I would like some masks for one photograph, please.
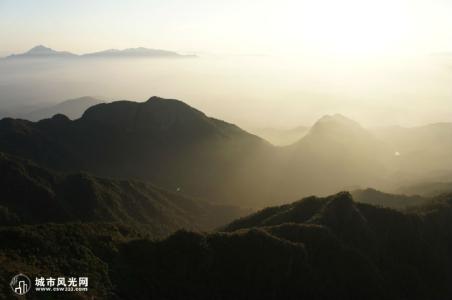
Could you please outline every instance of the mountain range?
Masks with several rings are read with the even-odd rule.
[[[303,137],[291,145],[278,147],[232,124],[213,118],[178,100],[152,97],[146,102],[119,101],[95,104],[86,109],[80,118],[71,119],[60,113],[36,122],[21,119],[3,118],[0,124],[0,299],[11,299],[10,279],[19,272],[31,277],[67,275],[89,277],[89,292],[57,293],[57,299],[327,299],[423,299],[444,300],[452,298],[452,194],[433,195],[428,188],[424,196],[402,195],[354,187],[396,181],[397,176],[427,167],[439,178],[451,170],[447,158],[436,173],[438,165],[433,156],[445,155],[449,146],[447,126],[415,129],[415,134],[400,132],[372,131],[341,115],[327,115],[318,120]],[[262,208],[249,215],[240,206]],[[405,155],[413,160],[413,164],[397,162]],[[417,163],[415,153],[422,153],[423,162]],[[331,195],[303,197],[309,193],[320,195],[332,191]],[[353,191],[335,193],[342,189]]]
[[[44,119],[50,118],[57,114],[62,114],[66,116],[72,120],[77,119],[81,117],[84,111],[90,107],[103,102],[104,101],[88,96],[81,97],[67,100],[61,102],[54,105],[49,105],[36,109],[24,114],[20,114],[19,118],[28,120],[33,121],[38,121]]]
[[[144,48],[144,47],[123,49],[122,50],[116,49],[112,49],[79,55],[66,51],[58,51],[42,45],[38,45],[23,53],[15,54],[5,57],[7,59],[47,59],[58,58],[62,59],[75,58],[149,58],[153,57],[158,58],[182,58],[197,57],[194,55],[184,55],[174,52],[165,50]]]
[[[57,114],[62,114],[73,120],[81,117],[85,110],[94,105],[105,102],[94,97],[88,96],[81,97],[70,99],[55,103],[38,103],[31,105],[24,105],[18,104],[10,106],[4,111],[0,111],[0,119],[6,117],[22,119],[33,121],[37,121],[49,118]]]
[[[57,51],[42,45],[38,45],[23,53],[17,54],[13,54],[5,58],[8,59],[31,58],[72,58],[77,57],[77,55],[73,53],[65,51]]]
[[[82,170],[104,177],[147,180],[172,191],[179,190],[185,194],[220,203],[253,207],[278,203],[282,199],[295,199],[300,196],[329,194],[344,190],[353,190],[370,187],[393,192],[414,180],[432,181],[434,170],[452,170],[452,162],[446,155],[451,148],[447,141],[419,139],[411,145],[419,148],[410,151],[402,145],[393,146],[390,134],[381,131],[376,133],[341,115],[324,116],[316,122],[299,141],[284,147],[276,147],[262,139],[241,129],[235,125],[213,118],[178,100],[151,97],[147,102],[118,101],[98,104],[88,108],[79,119],[72,120],[61,114],[37,122],[8,118],[0,120],[0,151],[31,159],[42,165],[59,171],[72,172]],[[422,162],[417,162],[416,151],[425,153]],[[440,153],[444,159],[440,166],[436,159]],[[447,125],[443,134],[449,133]],[[400,144],[404,141],[396,138]]]
[[[416,195],[396,194],[387,193],[376,190],[372,188],[366,188],[368,189],[355,190],[350,192],[356,202],[370,204],[375,206],[384,207],[395,209],[402,211],[418,206],[423,205],[432,201],[432,197],[441,195],[442,194],[447,194],[447,192],[439,193],[435,195],[425,196]]]
[[[416,180],[411,180],[413,184],[425,181],[426,173],[432,179],[429,181],[452,181],[452,172],[451,174],[452,158],[449,151],[452,149],[452,123],[436,123],[422,126],[418,126],[410,128],[406,128],[398,126],[379,128],[373,130],[375,135],[386,142],[397,154],[397,160],[398,168],[403,171],[398,174],[399,177],[416,175]]]
[[[208,230],[219,226],[237,217],[240,213],[238,208],[216,205],[201,200],[187,198],[179,193],[167,191],[144,182],[129,180],[117,180],[96,177],[86,173],[74,173],[70,174],[58,173],[41,167],[30,161],[5,154],[0,152],[0,172],[2,176],[0,187],[2,194],[0,201],[0,225],[6,225],[56,223],[112,223],[128,225],[143,229],[154,238],[165,236],[179,229]]]
[[[452,199],[450,195],[441,196],[406,213],[355,202],[349,193],[344,192],[323,198],[309,197],[283,206],[269,207],[224,226],[217,231],[203,233],[181,230],[164,239],[155,240],[136,228],[119,223],[48,223],[37,225],[0,226],[0,239],[5,241],[0,248],[0,278],[8,279],[19,269],[30,276],[70,272],[74,276],[89,276],[90,288],[88,293],[74,293],[80,299],[98,298],[103,299],[361,299],[449,299],[452,294],[450,283],[452,276],[452,223]],[[11,293],[5,279],[0,284],[0,296],[6,299]]]
[[[6,118],[0,121],[0,150],[31,159],[43,165],[57,170],[66,171],[85,170],[101,176],[121,178],[138,178],[151,181],[170,190],[180,190],[189,195],[198,196],[215,201],[224,202],[240,195],[243,199],[252,193],[249,188],[254,172],[265,153],[272,150],[271,145],[261,139],[242,130],[234,125],[209,117],[180,101],[152,97],[146,102],[117,101],[112,103],[96,105],[89,108],[80,119],[72,121],[65,116],[59,115],[35,123],[24,120]],[[244,176],[250,176],[250,180],[240,181]]]

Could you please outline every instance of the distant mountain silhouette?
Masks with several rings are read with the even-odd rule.
[[[375,138],[370,132],[365,129],[358,123],[340,114],[334,115],[326,115],[321,118],[312,126],[307,135],[300,140],[297,144],[298,147],[318,142],[326,142],[344,146],[356,146],[354,143],[359,142],[358,146],[367,147],[369,143],[376,143]],[[353,143],[349,145],[346,143]]]
[[[355,201],[363,203],[371,204],[377,206],[393,208],[394,209],[405,210],[408,208],[421,205],[431,201],[431,198],[427,197],[415,196],[417,195],[412,196],[384,193],[371,188],[360,190],[356,190],[351,192]],[[439,192],[435,197],[440,194]]]
[[[82,57],[87,57],[108,58],[129,58],[152,57],[197,57],[194,55],[182,55],[175,52],[171,51],[156,49],[151,49],[141,47],[137,48],[130,48],[121,50],[115,49],[111,49],[97,52],[89,53],[82,55]]]
[[[252,130],[252,132],[261,137],[265,139],[275,145],[280,146],[284,146],[292,144],[301,139],[308,131],[310,127],[302,126],[298,126],[298,127],[290,129],[265,128],[261,128]]]
[[[239,212],[238,208],[210,204],[204,201],[191,199],[183,196],[178,193],[170,192],[139,181],[131,181],[106,179],[97,177],[84,173],[64,174],[56,173],[38,166],[26,160],[0,153],[0,188],[1,192],[0,203],[0,225],[37,224],[52,222],[60,223],[83,222],[101,222],[118,223],[144,229],[155,238],[167,235],[178,229],[187,228],[198,230],[212,229],[237,216]]]
[[[398,188],[399,193],[404,193],[410,195],[419,195],[425,197],[432,197],[447,193],[452,193],[452,182],[433,182],[427,181],[425,182],[417,183],[410,185],[402,186]]]
[[[92,97],[87,96],[78,98],[66,100],[55,105],[37,109],[20,117],[29,120],[34,121],[38,121],[46,118],[50,118],[57,114],[62,114],[73,120],[81,117],[85,110],[92,106],[97,104],[102,103],[102,101]]]
[[[417,127],[407,128],[395,126],[375,129],[374,131],[376,135],[390,146],[393,152],[397,152],[397,160],[395,161],[398,169],[403,170],[396,177],[406,180],[405,185],[417,184],[422,181],[435,181],[439,182],[443,181],[452,181],[452,155],[449,154],[452,152],[452,123],[437,123]]]
[[[169,58],[193,58],[197,55],[183,55],[176,52],[166,50],[145,48],[141,47],[137,48],[131,48],[120,50],[116,49],[112,49],[96,52],[88,53],[80,55],[65,51],[57,51],[41,45],[38,45],[23,53],[7,56],[6,59],[11,59],[28,58],[32,59],[53,58],[147,58],[151,57],[162,58],[164,57]]]
[[[338,114],[336,115],[328,115],[321,118],[311,127],[307,134],[297,142],[285,148],[287,159],[287,167],[284,173],[288,175],[283,184],[283,189],[296,191],[291,186],[303,187],[304,195],[323,193],[323,195],[336,192],[341,189],[354,189],[364,186],[379,185],[384,183],[384,178],[390,171],[387,166],[388,157],[393,155],[377,137],[356,122]],[[298,197],[296,193],[286,196],[287,198]]]
[[[9,59],[28,58],[72,58],[77,57],[77,55],[66,51],[57,51],[47,47],[40,45],[34,47],[26,52],[19,54],[14,54],[7,57],[5,58]]]

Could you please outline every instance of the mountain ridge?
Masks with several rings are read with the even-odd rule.
[[[75,54],[70,52],[64,51],[57,51],[42,45],[38,45],[23,53],[17,54],[13,54],[4,58],[8,59],[21,58],[31,57],[29,58],[49,58],[53,57],[64,58],[71,58],[79,56]]]
[[[76,58],[80,59],[85,58],[145,58],[149,57],[164,58],[196,58],[196,55],[190,55],[180,54],[176,52],[167,50],[155,49],[141,47],[122,49],[123,50],[115,49],[110,49],[96,52],[92,52],[81,54],[77,54],[66,51],[58,51],[42,45],[38,45],[25,52],[11,55],[4,57],[4,59],[45,58]]]
[[[150,234],[156,237],[162,237],[182,228],[191,228],[195,230],[210,230],[222,224],[224,220],[234,218],[239,210],[233,207],[213,205],[205,201],[188,198],[178,193],[167,191],[144,182],[129,180],[118,180],[101,178],[85,173],[74,173],[70,174],[58,173],[41,167],[27,160],[5,154],[0,152],[0,171],[2,175],[0,182],[3,197],[0,201],[0,225],[26,224],[33,225],[52,222],[59,223],[73,223],[78,222],[89,223],[98,222],[123,224],[129,226],[143,228]]]
[[[277,147],[233,124],[211,117],[179,100],[152,96],[142,103],[124,100],[95,105],[88,108],[80,118],[72,121],[60,115],[36,122],[13,119],[0,119],[0,150],[31,159],[44,166],[63,171],[83,170],[102,177],[148,180],[170,190],[180,189],[186,194],[215,201],[243,206],[259,207],[279,203],[280,199],[293,199],[314,194],[322,196],[344,190],[355,190],[369,187],[392,192],[407,180],[402,176],[405,151],[400,151],[378,135],[355,122],[341,115],[324,116],[318,120],[307,134],[294,144],[282,147]],[[447,153],[447,145],[440,151]]]
[[[50,118],[57,114],[62,114],[73,120],[81,117],[85,110],[92,106],[103,102],[103,101],[93,97],[89,96],[77,97],[79,98],[68,99],[58,103],[40,108],[20,116],[18,117],[33,121],[39,121],[43,119]]]
[[[178,100],[168,100],[152,96],[149,101],[143,102],[120,101],[92,106],[78,119],[71,121],[61,117],[46,119],[35,123],[16,119],[4,119],[0,121],[0,149],[6,152],[23,156],[45,166],[62,171],[84,170],[97,175],[118,178],[136,178],[153,182],[160,186],[173,190],[180,189],[193,196],[227,202],[237,192],[245,194],[250,192],[246,183],[255,180],[252,176],[252,170],[258,166],[256,155],[272,149],[270,144],[232,124],[212,118]],[[236,171],[242,167],[245,174],[238,177]],[[222,183],[229,181],[235,188],[231,189]],[[192,170],[197,170],[197,179],[193,177]],[[56,161],[51,153],[62,158]],[[249,178],[244,182],[240,181],[245,177]]]

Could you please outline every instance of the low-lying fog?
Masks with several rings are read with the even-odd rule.
[[[245,128],[289,128],[301,125],[310,125],[322,115],[334,113],[341,113],[367,126],[391,125],[395,124],[409,126],[435,122],[452,120],[452,107],[450,103],[452,95],[452,56],[431,56],[406,58],[402,60],[391,58],[376,59],[371,63],[367,60],[333,60],[304,57],[281,58],[269,56],[201,56],[197,58],[173,59],[145,59],[67,60],[43,59],[35,61],[25,60],[0,60],[0,109],[3,115],[19,110],[24,110],[50,103],[87,95],[94,96],[107,101],[125,99],[142,101],[153,95],[182,100],[212,116],[236,123]]]

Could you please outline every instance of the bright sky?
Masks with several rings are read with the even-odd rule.
[[[90,64],[61,68],[52,67],[19,73],[0,69],[1,99],[26,101],[42,92],[39,100],[60,100],[86,95],[104,95],[109,99],[145,99],[152,95],[181,99],[211,115],[246,126],[279,126],[286,127],[310,124],[326,113],[342,113],[365,124],[404,124],[409,125],[452,120],[451,96],[452,56],[438,57],[429,54],[440,52],[452,52],[452,0],[89,0],[0,0],[0,56],[23,52],[40,43],[54,49],[82,53],[114,48],[147,47],[199,54],[200,59],[193,61],[131,63],[94,67]],[[30,91],[31,96],[24,95],[23,91]]]
[[[0,53],[22,52],[40,43],[59,50],[66,50],[80,53],[109,48],[123,48],[140,46],[190,52],[226,54],[264,54],[268,55],[293,54],[326,55],[342,56],[347,55],[389,55],[401,53],[423,53],[452,51],[452,0],[266,0],[146,0],[82,0],[72,1],[50,0],[0,0]]]

